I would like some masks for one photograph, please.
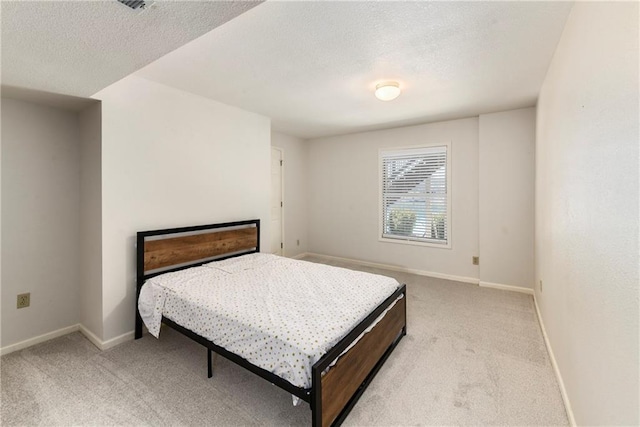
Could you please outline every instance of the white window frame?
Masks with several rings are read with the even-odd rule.
[[[451,207],[452,193],[452,163],[451,142],[425,144],[413,146],[391,147],[379,148],[378,153],[378,163],[379,185],[378,194],[379,198],[378,203],[379,212],[378,217],[379,224],[378,231],[378,239],[380,242],[431,247],[445,249],[451,249],[453,237],[452,226],[452,211]],[[424,148],[442,147],[446,147],[446,174],[447,196],[447,210],[446,214],[447,232],[447,239],[446,243],[438,243],[431,241],[421,241],[413,239],[404,239],[400,237],[389,238],[384,236],[383,203],[383,157],[385,153]]]

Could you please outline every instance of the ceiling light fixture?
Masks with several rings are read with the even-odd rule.
[[[401,91],[399,87],[399,83],[394,81],[387,81],[376,85],[375,94],[376,98],[383,101],[390,101],[398,97]]]

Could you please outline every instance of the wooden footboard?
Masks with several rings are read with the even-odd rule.
[[[370,332],[366,334],[345,354],[340,357],[338,361],[324,376],[320,374],[335,358],[330,355],[320,360],[314,367],[312,394],[313,426],[328,426],[341,423],[348,414],[386,359],[406,332],[406,289],[404,285],[399,291],[405,296],[396,302],[383,318]]]

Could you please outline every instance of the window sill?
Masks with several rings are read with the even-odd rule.
[[[451,242],[450,238],[446,244],[442,243],[436,243],[426,242],[411,240],[406,240],[401,238],[397,238],[379,237],[378,240],[385,243],[391,243],[407,245],[429,247],[443,249],[451,249]]]

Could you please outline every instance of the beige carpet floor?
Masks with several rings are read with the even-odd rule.
[[[568,425],[567,418],[537,320],[531,296],[420,276],[330,262],[334,264],[392,276],[408,286],[408,332],[346,420],[344,425]],[[160,341],[150,336],[101,352],[78,332],[1,357],[1,425],[151,425],[155,426],[204,425],[216,426],[255,425],[311,425],[309,405],[292,406],[290,395],[221,357],[217,357],[213,379],[207,379],[205,349],[170,329],[163,329]],[[326,262],[309,256],[309,261]]]

